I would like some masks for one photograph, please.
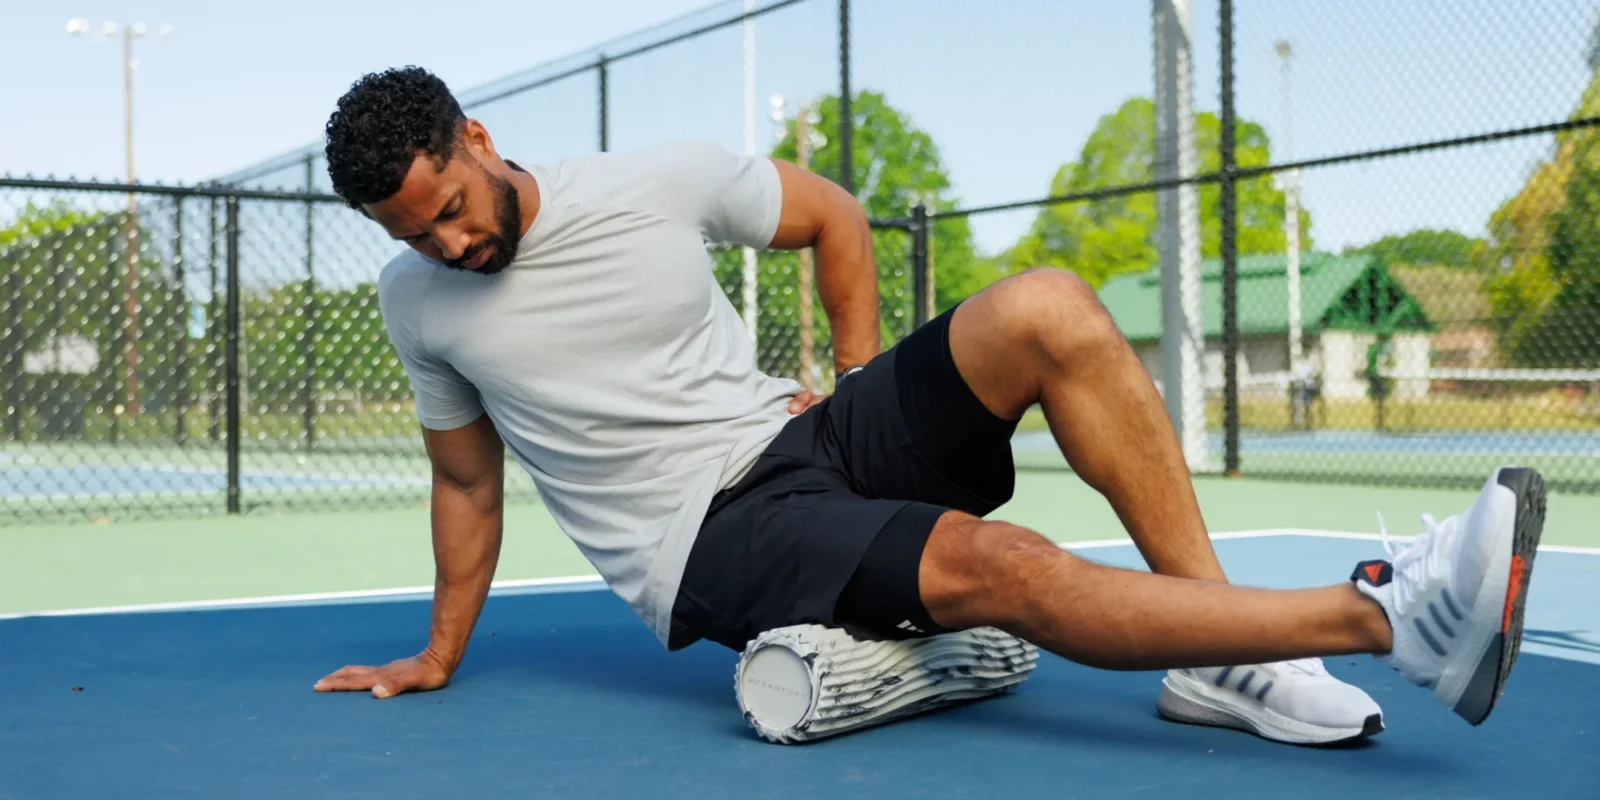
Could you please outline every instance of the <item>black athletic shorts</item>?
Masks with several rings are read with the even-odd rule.
[[[833,394],[790,421],[741,480],[715,497],[692,548],[674,607],[669,649],[678,650],[702,638],[738,650],[766,629],[809,623],[837,626],[868,638],[905,638],[941,632],[920,601],[918,574],[922,552],[934,524],[949,509],[984,517],[1011,498],[1015,476],[1010,442],[1017,423],[997,417],[977,399],[955,367],[947,338],[953,309],[925,325],[839,383]]]

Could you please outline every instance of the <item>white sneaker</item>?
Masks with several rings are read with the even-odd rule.
[[[1385,535],[1385,546],[1393,560],[1362,562],[1351,576],[1359,590],[1382,605],[1393,630],[1393,649],[1379,658],[1415,684],[1431,689],[1435,699],[1475,726],[1483,722],[1497,703],[1521,646],[1524,604],[1547,506],[1543,480],[1535,470],[1505,466],[1487,479],[1474,505],[1461,514],[1438,523],[1424,516],[1426,528],[1413,544],[1397,553]]]
[[[1164,717],[1180,722],[1241,729],[1271,740],[1295,744],[1324,744],[1371,736],[1383,731],[1382,710],[1363,690],[1332,677],[1318,658],[1255,665],[1171,670],[1166,675],[1157,708]]]

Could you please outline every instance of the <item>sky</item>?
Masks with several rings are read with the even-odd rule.
[[[68,18],[171,24],[173,35],[137,42],[135,81],[135,174],[140,181],[174,183],[210,179],[315,142],[336,98],[361,73],[403,63],[427,66],[461,92],[557,58],[577,63],[614,38],[705,8],[704,0],[533,0],[472,3],[470,15],[447,12],[438,0],[295,0],[224,4],[209,0],[73,0],[44,4],[11,0],[0,20],[0,99],[12,114],[0,130],[0,173],[122,180],[125,176],[120,44],[66,34]],[[1591,74],[1585,58],[1598,0],[1350,0],[1321,4],[1239,0],[1235,3],[1237,108],[1241,116],[1263,124],[1281,155],[1292,131],[1294,157],[1309,157],[1555,121],[1569,115]],[[1150,5],[1122,0],[853,0],[853,86],[879,92],[935,138],[962,204],[987,204],[1044,196],[1057,167],[1075,157],[1098,119],[1152,86]],[[1551,142],[1540,138],[1307,172],[1302,182],[1316,247],[1334,249],[1417,227],[1447,227],[1478,236],[1493,209],[1518,189]],[[684,136],[709,138],[739,150],[744,138],[743,30],[738,26],[611,65],[608,75],[611,149],[629,149]],[[814,97],[837,90],[836,2],[811,0],[760,18],[755,27],[758,132],[763,150],[773,141],[767,97]],[[474,111],[513,158],[541,162],[591,152],[597,148],[597,81],[590,72]],[[1193,0],[1194,101],[1198,111],[1218,110],[1216,0]],[[980,250],[995,253],[1025,231],[1035,212],[1019,211],[973,218]],[[1285,127],[1280,65],[1272,46],[1281,38],[1293,44],[1293,125]],[[743,6],[735,0],[696,17],[708,20]],[[273,177],[298,187],[303,167]]]

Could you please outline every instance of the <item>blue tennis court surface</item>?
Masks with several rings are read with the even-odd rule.
[[[228,475],[224,469],[170,465],[99,464],[95,465],[10,467],[0,472],[0,500],[11,501],[225,493]],[[243,469],[240,475],[240,488],[254,492],[357,487],[385,487],[427,485],[428,477],[357,474],[281,470]]]
[[[1527,644],[1501,704],[1483,727],[1471,728],[1369,656],[1327,659],[1330,671],[1367,689],[1384,708],[1389,730],[1359,747],[1301,748],[1270,743],[1240,732],[1176,725],[1155,716],[1159,674],[1098,672],[1047,655],[1032,678],[1011,695],[807,745],[786,748],[758,741],[739,715],[731,687],[736,654],[704,644],[666,654],[620,601],[602,590],[498,594],[489,602],[466,661],[449,689],[379,701],[365,694],[316,694],[310,688],[320,676],[346,663],[380,663],[417,652],[427,634],[430,608],[425,598],[194,611],[23,618],[0,621],[0,797],[729,797],[1351,797],[1597,797],[1600,782],[1600,554],[1543,551],[1530,589]],[[1234,582],[1271,586],[1319,585],[1345,579],[1356,560],[1383,552],[1373,541],[1281,536],[1218,541],[1218,548]],[[1131,546],[1082,550],[1087,558],[1129,566],[1140,563]]]

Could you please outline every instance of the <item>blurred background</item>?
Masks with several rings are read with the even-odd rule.
[[[1600,2],[1581,0],[1302,4],[1219,0],[959,2],[955,0],[613,0],[479,4],[462,13],[421,2],[234,4],[98,1],[15,9],[0,30],[0,90],[11,110],[0,144],[0,524],[107,522],[425,507],[430,481],[406,381],[379,317],[373,281],[397,245],[331,194],[318,138],[337,97],[363,72],[416,63],[441,75],[509,157],[534,163],[691,137],[796,161],[852,190],[873,218],[885,344],[995,281],[1028,268],[1070,269],[1092,284],[1161,389],[1193,473],[1321,486],[1463,489],[1508,460],[1537,466],[1560,493],[1600,493]],[[832,385],[829,333],[806,254],[718,250],[716,276],[756,339],[763,369],[826,390]],[[1036,474],[1071,477],[1041,418],[1029,416],[1015,440],[1019,466]],[[511,502],[537,508],[537,494],[521,470],[507,470]]]

